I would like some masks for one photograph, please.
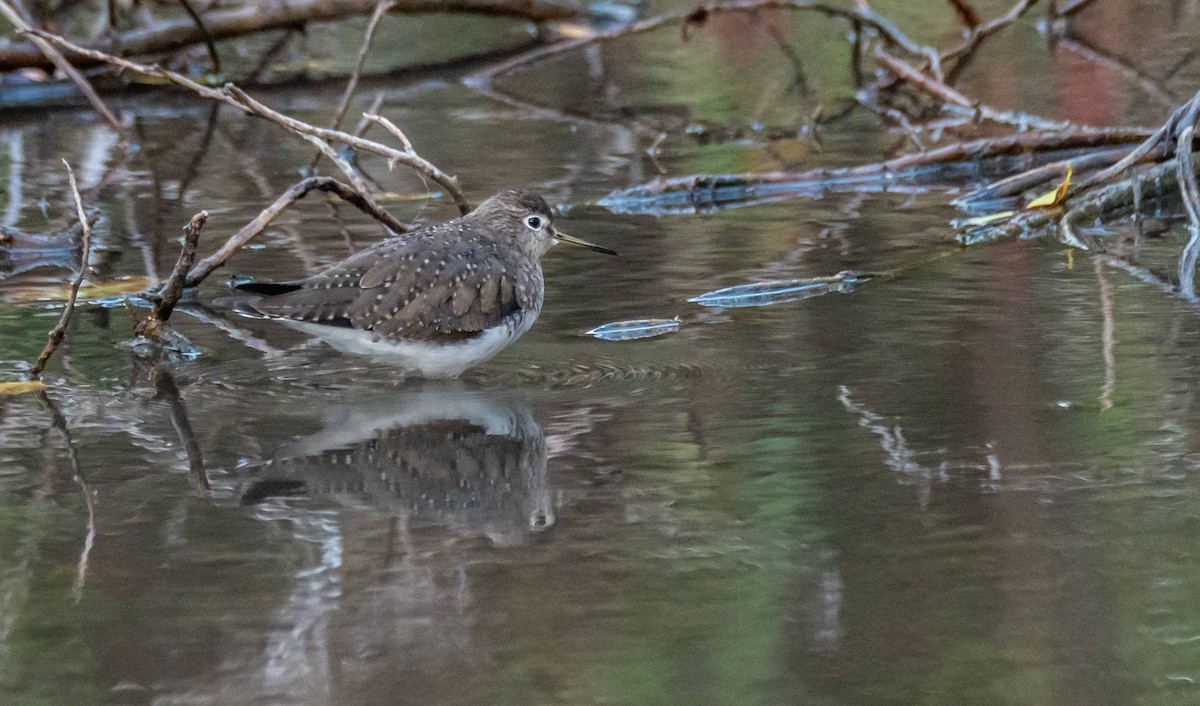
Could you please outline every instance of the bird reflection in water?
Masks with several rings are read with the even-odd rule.
[[[259,468],[260,476],[242,490],[241,503],[251,506],[273,497],[300,495],[363,503],[406,517],[410,525],[439,525],[475,531],[502,545],[518,542],[533,532],[549,529],[556,521],[546,471],[546,444],[541,430],[525,403],[511,396],[481,393],[456,385],[430,384],[416,391],[397,395],[386,404],[330,410],[323,430],[289,444]]]
[[[487,538],[488,545],[517,546],[555,524],[554,498],[547,476],[547,450],[542,431],[524,402],[512,396],[472,391],[459,384],[433,384],[391,395],[386,403],[329,409],[322,430],[289,443],[267,462],[241,469],[250,478],[238,488],[240,499],[259,519],[287,526],[303,554],[288,595],[275,607],[267,634],[236,641],[222,661],[231,667],[219,681],[179,685],[175,695],[202,693],[241,702],[249,693],[264,703],[384,703],[403,691],[450,692],[463,685],[454,676],[484,657],[475,637],[476,596],[468,568],[489,548],[461,538]]]

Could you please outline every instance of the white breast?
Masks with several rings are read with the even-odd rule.
[[[426,377],[440,378],[455,377],[471,367],[491,358],[515,341],[531,327],[540,312],[540,306],[533,310],[521,310],[497,326],[487,329],[477,337],[460,343],[442,344],[420,341],[383,339],[368,331],[280,319],[281,323],[316,336],[340,351],[373,357],[417,372]]]

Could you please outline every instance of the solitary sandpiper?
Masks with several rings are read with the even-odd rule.
[[[341,351],[383,357],[428,377],[452,377],[493,356],[524,334],[533,324],[543,305],[544,281],[540,259],[558,240],[612,255],[617,253],[557,231],[552,210],[540,195],[512,189],[495,195],[465,216],[384,240],[308,278],[278,283],[249,282],[236,287],[255,296],[236,301],[234,309],[246,315],[277,320],[289,326],[316,335]]]

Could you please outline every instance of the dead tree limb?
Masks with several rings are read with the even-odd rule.
[[[99,115],[121,136],[125,137],[125,130],[118,119],[102,100],[88,81],[51,43],[40,37],[33,37],[31,41],[41,56],[70,79],[79,89]],[[27,32],[32,29],[19,11],[9,4],[8,0],[0,0],[0,14],[19,31]]]
[[[212,10],[199,15],[213,42],[270,30],[290,28],[309,22],[333,21],[355,16],[371,15],[377,4],[376,0],[291,0],[277,3],[247,3],[239,7]],[[581,6],[553,0],[398,0],[391,12],[403,14],[430,14],[453,13],[508,17],[531,22],[563,21],[579,18],[583,13]],[[204,42],[204,34],[191,19],[185,17],[86,43],[85,48],[103,53],[139,56],[168,53]],[[33,41],[0,44],[0,71],[39,66],[45,67],[48,63]],[[81,53],[73,60],[77,66],[84,67],[105,63],[100,58]]]
[[[1061,130],[1071,127],[1070,123],[1049,120],[1036,116],[1008,111],[1001,111],[968,98],[964,95],[937,78],[927,75],[908,63],[881,48],[877,48],[874,55],[877,62],[898,77],[946,105],[956,107],[972,114],[974,118],[993,122],[1024,130],[1030,129],[1047,130]]]
[[[87,272],[91,248],[91,228],[84,211],[74,173],[69,164],[63,160],[67,173],[76,208],[76,213],[80,223],[82,232],[82,242],[80,266],[71,284],[67,300],[59,320],[47,336],[47,342],[33,366],[27,373],[27,379],[31,381],[38,380],[50,358],[63,341],[72,314],[74,310],[78,292]]]
[[[1200,185],[1198,185],[1192,151],[1197,121],[1200,116],[1200,93],[1198,93],[1180,122],[1175,154],[1176,174],[1189,222],[1189,239],[1181,253],[1179,264],[1180,291],[1183,297],[1194,299],[1196,295],[1194,284],[1197,261],[1200,257]]]
[[[1075,128],[1061,131],[1015,133],[1007,136],[952,143],[923,152],[908,154],[886,161],[838,169],[820,169],[797,172],[780,172],[725,174],[699,174],[670,178],[660,178],[611,193],[601,203],[616,210],[654,211],[667,206],[713,204],[713,195],[720,189],[745,190],[742,194],[727,194],[721,200],[726,203],[751,199],[755,188],[771,185],[789,185],[799,192],[816,188],[860,186],[873,183],[888,183],[932,169],[993,158],[1019,156],[1068,150],[1093,149],[1133,144],[1145,140],[1150,131],[1136,128]],[[937,172],[930,175],[933,181],[937,180]]]
[[[339,130],[349,105],[353,98],[377,27],[384,14],[395,4],[393,0],[379,0],[375,10],[368,22],[357,57],[355,67],[349,79],[329,126],[333,130]],[[322,154],[320,148],[310,164],[310,170],[316,168]],[[411,143],[405,143],[406,150],[412,151]]]
[[[208,211],[201,211],[194,215],[184,230],[184,238],[180,253],[171,275],[155,297],[151,312],[148,318],[139,322],[135,328],[135,335],[154,340],[159,340],[161,327],[166,325],[174,309],[184,292],[187,275],[195,260],[200,232],[209,217]]]
[[[367,25],[357,57],[355,66],[329,127],[333,130],[339,130],[349,105],[354,95],[377,27],[383,17],[395,4],[395,0],[380,0]],[[412,145],[407,145],[410,149]]]
[[[208,99],[222,102],[265,119],[297,135],[314,137],[327,142],[338,142],[362,151],[386,157],[391,165],[404,164],[441,186],[452,199],[463,215],[471,210],[457,183],[457,179],[447,174],[411,149],[398,150],[345,132],[317,127],[278,112],[259,102],[231,83],[227,83],[220,90],[202,85],[178,73],[155,66],[142,64],[79,46],[59,36],[39,31],[30,31],[31,35],[43,38],[70,51],[144,75],[167,80]],[[353,181],[359,177],[351,170],[346,177]],[[372,200],[369,192],[363,192],[362,198]],[[374,210],[382,210],[376,205]]]
[[[292,186],[248,224],[232,236],[216,251],[195,264],[188,273],[184,283],[185,288],[195,287],[269,225],[273,220],[294,203],[312,191],[321,191],[333,194],[353,205],[398,233],[408,229],[385,212],[377,210],[356,191],[348,186],[328,177],[309,177]]]
[[[673,25],[693,26],[703,24],[711,15],[721,13],[752,13],[768,10],[809,11],[847,20],[856,26],[869,27],[886,42],[914,55],[921,52],[920,46],[905,35],[889,21],[863,5],[848,7],[830,4],[816,0],[728,0],[723,2],[711,2],[686,11],[667,13],[635,22],[617,29],[581,38],[567,39],[529,51],[493,65],[473,74],[469,81],[480,84],[486,84],[507,73],[526,68],[551,58],[586,46],[615,40]]]
[[[221,65],[219,56],[215,45],[215,41],[204,23],[203,19],[193,7],[190,0],[179,0],[180,4],[195,25],[200,35],[201,40],[205,45],[210,57],[213,73],[221,74]]]

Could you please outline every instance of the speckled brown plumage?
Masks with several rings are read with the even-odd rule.
[[[532,236],[520,219],[534,213],[550,222],[551,212],[545,201],[535,194],[515,191],[498,194],[464,217],[385,240],[309,278],[285,283],[247,283],[238,288],[263,296],[243,302],[243,308],[267,317],[367,331],[382,339],[452,343],[471,339],[524,311],[536,315],[541,306],[543,283],[539,258],[547,246]]]

